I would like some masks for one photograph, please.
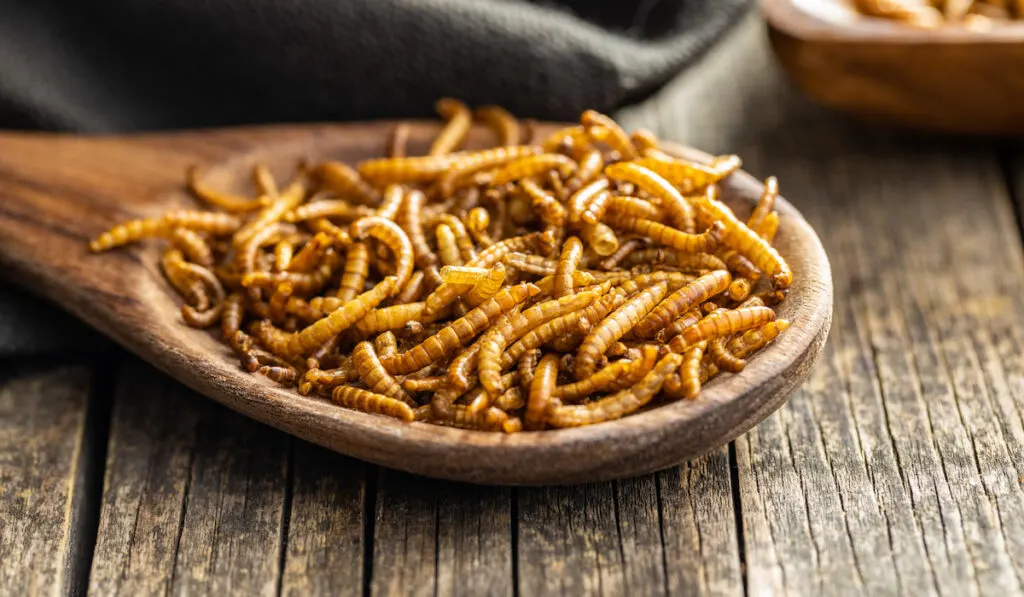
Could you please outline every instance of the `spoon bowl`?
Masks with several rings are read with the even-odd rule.
[[[576,483],[620,478],[659,470],[714,449],[741,434],[781,406],[792,391],[806,379],[826,340],[831,318],[832,286],[828,261],[818,237],[794,207],[780,197],[777,207],[782,221],[775,244],[795,272],[795,282],[777,314],[793,323],[776,341],[750,359],[742,374],[722,376],[707,385],[696,400],[668,404],[618,420],[585,427],[506,435],[405,422],[342,408],[321,397],[306,397],[241,369],[232,351],[210,332],[186,327],[180,319],[180,303],[159,270],[160,243],[146,242],[98,255],[88,253],[87,240],[119,222],[195,205],[184,189],[184,172],[189,165],[199,164],[207,181],[221,188],[247,190],[252,165],[264,162],[277,177],[286,177],[300,159],[337,159],[350,163],[384,154],[385,140],[394,123],[378,123],[260,127],[109,138],[35,134],[0,134],[0,262],[7,277],[66,309],[191,388],[243,414],[317,444],[366,461],[431,477],[480,483],[520,485]],[[761,183],[742,171],[723,182],[723,199],[743,218],[760,195]],[[409,147],[424,150],[438,130],[436,123],[413,123]],[[692,159],[708,160],[707,154],[674,145],[669,152]],[[486,131],[474,129],[467,146],[481,146],[490,140]],[[539,126],[538,135],[553,130],[554,124]]]

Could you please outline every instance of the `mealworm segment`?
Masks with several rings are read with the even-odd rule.
[[[742,220],[718,199],[717,183],[740,167],[739,158],[727,155],[701,165],[668,155],[651,132],[639,130],[630,135],[608,116],[590,110],[574,125],[532,144],[532,128],[495,105],[471,109],[461,102],[444,98],[435,106],[446,122],[426,156],[408,155],[409,125],[398,125],[391,136],[388,156],[352,165],[330,160],[298,168],[291,182],[280,187],[263,164],[251,168],[257,196],[216,189],[190,167],[185,180],[200,207],[121,224],[95,238],[88,247],[96,253],[153,237],[169,244],[159,263],[169,285],[182,297],[181,316],[185,325],[211,329],[232,349],[242,368],[313,399],[329,399],[342,407],[397,419],[481,431],[510,433],[595,424],[676,400],[700,398],[701,388],[717,375],[741,374],[747,358],[775,340],[790,324],[774,315],[794,275],[772,244],[780,226],[777,179],[767,178],[761,198]],[[458,151],[475,119],[492,129],[496,147]]]

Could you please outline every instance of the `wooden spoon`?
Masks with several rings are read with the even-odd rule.
[[[1024,21],[999,22],[989,31],[972,30],[959,23],[932,29],[921,29],[885,19],[859,15],[848,0],[765,0],[764,10],[774,51],[793,81],[811,98],[827,106],[869,119],[917,129],[956,133],[996,135],[1024,135],[1024,78],[1018,75],[1024,70]]]
[[[189,165],[200,164],[209,183],[228,189],[244,189],[253,163],[264,162],[283,179],[301,158],[332,158],[352,162],[382,154],[392,122],[326,126],[284,126],[102,138],[33,134],[0,134],[0,264],[12,280],[57,303],[186,385],[248,416],[318,444],[367,461],[428,476],[482,483],[513,484],[571,483],[611,479],[658,470],[706,452],[738,436],[779,407],[808,374],[826,339],[831,317],[832,289],[829,265],[818,237],[797,211],[781,198],[777,204],[782,220],[776,243],[795,271],[796,281],[778,313],[793,324],[775,343],[751,359],[744,373],[715,380],[695,401],[675,403],[612,422],[581,428],[505,435],[409,423],[341,408],[322,398],[305,397],[240,369],[232,352],[211,333],[186,327],[179,318],[180,302],[163,279],[158,266],[161,242],[149,242],[103,254],[89,254],[87,240],[124,219],[157,215],[172,208],[195,205],[184,190],[184,172]],[[741,172],[724,183],[724,199],[741,215],[748,214],[761,189],[760,182]],[[412,127],[411,148],[425,150],[437,129],[435,124],[417,123]],[[469,145],[491,142],[485,131],[473,130]],[[677,147],[675,153],[706,160],[708,155]]]

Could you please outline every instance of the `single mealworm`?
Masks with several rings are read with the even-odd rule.
[[[539,153],[540,148],[533,146],[513,146],[509,147],[501,147],[478,151],[457,157],[443,173],[438,181],[438,191],[443,198],[451,195],[457,183],[468,178],[473,174],[482,170],[501,166],[519,158],[530,156]]]
[[[716,199],[718,190],[714,187],[709,187],[707,194],[697,199],[699,207],[713,219],[723,223],[722,241],[749,259],[760,270],[770,277],[774,287],[779,290],[788,288],[793,281],[793,274],[787,263],[770,244],[736,218],[735,214],[726,206]]]
[[[590,182],[601,173],[604,166],[604,161],[601,152],[594,148],[585,146],[583,147],[574,146],[574,156],[577,160],[579,165],[572,177],[565,182],[565,192],[572,194]]]
[[[655,242],[686,252],[692,253],[707,252],[714,249],[722,239],[725,234],[724,225],[716,221],[706,232],[696,234],[688,233],[653,221],[640,218],[612,214],[606,217],[609,224],[617,228],[625,229],[647,238]]]
[[[602,177],[594,180],[573,193],[569,199],[568,204],[568,218],[570,222],[580,222],[588,205],[590,204],[600,195],[609,193],[609,183],[608,179]]]
[[[535,430],[543,427],[548,412],[552,406],[552,398],[556,387],[559,368],[560,356],[556,354],[547,354],[542,357],[536,368],[528,396],[526,411],[524,417],[524,424],[526,429]]]
[[[620,162],[606,166],[604,171],[605,175],[614,180],[632,183],[639,188],[660,200],[670,220],[676,227],[685,232],[693,232],[695,228],[695,211],[693,207],[671,183],[657,173],[634,162]]]
[[[501,369],[502,354],[508,346],[535,328],[557,317],[586,307],[596,300],[599,295],[595,292],[585,292],[545,301],[528,309],[522,313],[510,316],[500,325],[496,325],[487,331],[481,345],[478,368],[481,383],[491,394],[497,394]]]
[[[458,148],[470,130],[472,123],[472,114],[464,102],[451,98],[441,98],[435,104],[435,110],[447,121],[428,151],[428,155],[435,156],[448,154]]]
[[[675,319],[679,314],[687,312],[714,296],[726,291],[733,279],[727,270],[716,270],[698,278],[670,295],[662,301],[645,317],[634,327],[633,334],[638,338],[642,339],[653,338],[658,331],[662,329]]]
[[[708,341],[721,336],[730,336],[765,324],[775,319],[775,314],[773,310],[767,307],[748,307],[741,309],[731,310],[704,319],[696,324],[686,328],[678,335],[672,338],[669,343],[669,348],[675,352],[682,353],[688,348],[702,341]]]
[[[392,289],[396,284],[395,277],[389,277],[375,286],[370,290],[360,295],[326,317],[293,334],[289,338],[285,354],[292,356],[304,355],[356,323],[360,319],[392,293]]]
[[[558,171],[562,177],[567,177],[577,170],[577,163],[572,159],[564,155],[553,153],[543,153],[545,154],[532,155],[520,158],[506,164],[497,171],[490,180],[490,184],[495,186],[517,181],[535,176],[551,170]]]
[[[398,225],[391,221],[377,216],[361,218],[351,225],[350,234],[354,240],[359,241],[369,236],[378,240],[389,248],[396,261],[395,265],[397,281],[393,288],[393,293],[397,294],[406,283],[411,275],[414,267],[414,253],[410,239]]]
[[[519,145],[521,138],[521,133],[519,124],[515,117],[503,108],[493,105],[487,105],[475,108],[473,114],[475,118],[495,131],[498,141],[498,145],[505,146]]]
[[[642,408],[657,394],[667,377],[680,368],[683,356],[676,354],[668,354],[658,361],[654,368],[635,385],[608,397],[582,405],[558,406],[551,411],[548,417],[548,423],[556,427],[568,427],[585,425],[617,419]]]
[[[612,195],[609,200],[607,206],[607,211],[621,215],[641,218],[658,221],[662,218],[662,210],[649,201],[637,197],[617,195]]]
[[[695,399],[700,392],[701,386],[700,376],[701,362],[707,347],[707,342],[701,342],[687,349],[683,356],[683,360],[680,372],[682,383],[682,396],[689,399]]]
[[[246,212],[261,209],[265,205],[260,201],[218,190],[202,182],[198,167],[192,166],[187,169],[187,183],[190,191],[198,198],[213,206],[223,209],[229,212]]]
[[[369,389],[374,392],[406,403],[415,407],[415,403],[394,377],[384,369],[373,345],[369,342],[364,341],[357,344],[352,352],[352,361],[358,372],[360,381]]]
[[[582,242],[577,236],[572,236],[565,241],[560,254],[554,274],[554,294],[555,298],[559,298],[570,293],[573,287],[573,274],[579,265],[583,255],[583,247]]]
[[[420,190],[410,189],[405,195],[405,199],[398,214],[398,223],[409,239],[414,252],[416,265],[421,268],[426,268],[437,264],[438,258],[427,242],[421,220],[421,211],[426,198]]]
[[[452,352],[485,329],[496,319],[539,292],[537,287],[527,282],[504,289],[493,297],[445,327],[416,346],[391,358],[381,359],[385,367],[391,374],[406,374],[420,369],[447,356]]]
[[[586,223],[581,228],[581,235],[590,247],[600,256],[611,256],[618,248],[620,243],[614,231],[607,225],[603,223],[598,223],[594,224]]]
[[[770,177],[765,180],[763,192],[748,220],[747,225],[751,230],[758,231],[764,221],[766,216],[774,210],[775,203],[779,193],[779,185],[776,177]]]
[[[633,145],[627,133],[611,118],[594,110],[587,110],[582,115],[580,120],[587,133],[593,140],[607,143],[610,147],[621,155],[622,159],[628,160],[637,159],[639,155]]]
[[[401,158],[406,156],[408,141],[411,129],[408,123],[397,123],[389,135],[386,154],[390,158]]]
[[[406,284],[394,298],[392,302],[396,305],[420,301],[426,293],[426,288],[425,275],[424,271],[415,271]]]
[[[338,386],[333,390],[331,395],[334,402],[345,407],[369,413],[385,415],[408,422],[414,421],[415,417],[413,410],[409,405],[401,401],[369,391],[350,386]]]
[[[659,282],[626,302],[593,327],[582,343],[576,356],[574,373],[577,379],[587,378],[594,372],[598,358],[614,343],[620,339],[640,321],[664,298],[668,287],[665,282]]]
[[[330,199],[323,199],[299,206],[283,215],[283,220],[294,223],[317,218],[334,218],[348,221],[376,214],[374,210],[363,205],[353,205],[348,200]]]
[[[733,373],[737,373],[742,372],[745,367],[745,360],[738,358],[729,351],[726,344],[727,339],[723,337],[719,337],[710,341],[708,345],[708,352],[712,360],[719,369]]]
[[[389,330],[397,330],[403,328],[408,322],[418,320],[424,311],[425,303],[420,302],[398,304],[387,307],[371,310],[356,323],[356,328],[362,335],[369,335]],[[340,304],[337,308],[347,303]]]
[[[367,206],[378,206],[381,202],[381,193],[361,177],[359,172],[344,163],[332,161],[327,161],[320,165],[317,172],[323,182],[324,186],[345,199]]]
[[[456,242],[455,234],[449,226],[445,224],[439,224],[435,229],[435,234],[438,247],[438,253],[441,263],[446,266],[461,266],[464,262]]]
[[[637,381],[653,368],[657,360],[659,351],[657,347],[650,345],[645,345],[641,351],[641,357],[637,362],[623,359],[610,364],[606,367],[586,378],[575,382],[557,387],[554,392],[553,397],[563,402],[577,402],[593,394],[607,391],[624,380],[626,386],[633,385],[627,381]],[[635,376],[638,371],[640,376]]]

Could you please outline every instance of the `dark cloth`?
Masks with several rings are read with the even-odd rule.
[[[473,105],[496,102],[519,115],[545,119],[573,119],[586,107],[607,111],[649,95],[701,54],[739,17],[751,0],[547,0],[243,0],[0,0],[0,126],[103,133],[263,122],[348,120],[404,116],[430,116],[437,97],[455,96]],[[33,329],[51,310],[33,306],[0,288],[0,354],[34,344],[28,337],[13,343],[10,329]],[[61,344],[62,335],[41,333],[36,347]]]

